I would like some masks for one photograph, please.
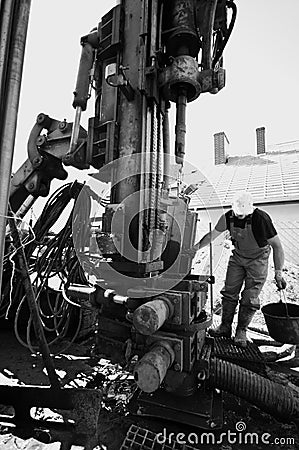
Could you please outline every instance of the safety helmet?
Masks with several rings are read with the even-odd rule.
[[[253,200],[252,196],[249,192],[243,191],[238,191],[240,192],[236,192],[233,198],[232,207],[233,211],[235,215],[244,215],[246,216],[252,214],[254,209],[253,206]]]

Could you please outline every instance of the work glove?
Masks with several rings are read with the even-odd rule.
[[[287,284],[285,280],[282,275],[282,270],[275,270],[275,280],[278,290],[282,290],[285,289]]]

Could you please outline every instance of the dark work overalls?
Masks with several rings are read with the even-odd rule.
[[[269,244],[263,247],[259,247],[254,237],[252,230],[252,215],[247,216],[244,229],[240,228],[234,226],[233,212],[230,218],[230,233],[234,248],[229,260],[226,276],[225,285],[221,292],[223,302],[230,302],[237,306],[240,292],[244,282],[244,287],[241,294],[240,306],[253,310],[258,310],[260,305],[259,296],[267,277],[268,269],[268,261],[270,252],[270,248]]]

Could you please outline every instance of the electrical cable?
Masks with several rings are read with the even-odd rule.
[[[8,247],[8,252],[5,254],[3,262],[3,274],[9,277],[6,283],[6,290],[8,290],[8,294],[4,295],[5,289],[2,289],[0,299],[0,318],[4,317],[7,318],[8,313],[12,303],[12,297],[13,283],[14,275],[16,270],[15,263],[13,259],[22,246],[24,248],[32,243],[35,239],[35,234],[30,224],[23,219],[18,217],[14,213],[14,219],[22,222],[20,223],[28,225],[29,232],[33,237],[26,242],[26,240],[29,236],[25,236],[24,241],[21,241],[21,247],[17,248],[13,248],[10,252],[9,250],[11,246],[11,241],[8,242],[8,238],[12,235],[10,231],[6,234],[5,238],[7,239]],[[5,218],[9,219],[11,217],[6,215]],[[3,314],[1,311],[3,309]]]
[[[67,337],[68,342],[63,351],[75,341],[79,334],[82,325],[83,313],[80,304],[74,302],[67,297],[66,290],[69,284],[74,283],[88,284],[83,270],[77,257],[72,236],[72,224],[74,219],[77,226],[74,230],[80,230],[76,234],[83,244],[89,241],[90,233],[89,226],[82,226],[89,217],[91,209],[91,198],[87,190],[82,190],[83,184],[75,182],[63,186],[56,190],[48,200],[34,226],[30,228],[33,238],[23,244],[26,249],[26,256],[28,260],[31,274],[34,278],[32,282],[36,295],[36,299],[43,328],[47,336],[48,345],[57,344]],[[34,352],[38,351],[35,342],[35,335],[32,329],[32,319],[30,315],[24,330],[24,314],[29,314],[26,308],[25,297],[22,284],[16,275],[17,266],[11,275],[11,280],[14,280],[14,287],[12,295],[12,302],[14,306],[14,332],[19,343]],[[74,204],[64,226],[58,233],[51,236],[51,229],[61,216],[67,205],[73,200],[77,200],[79,195],[82,195],[81,199],[80,208],[76,208]],[[60,288],[57,292],[49,286],[49,280],[52,278],[60,279]],[[7,256],[7,261],[14,263],[14,252]],[[74,316],[76,320],[76,325],[74,330]]]

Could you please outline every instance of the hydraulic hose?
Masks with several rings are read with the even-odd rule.
[[[299,398],[295,397],[293,391],[289,388],[283,385],[274,382],[244,368],[226,361],[215,358],[212,360],[211,375],[209,381],[210,385],[214,387],[233,394],[248,401],[258,407],[262,410],[284,421],[295,420],[299,420]]]

